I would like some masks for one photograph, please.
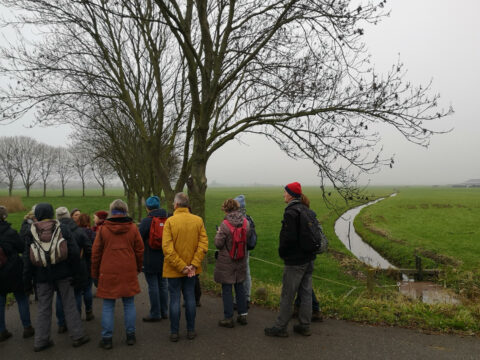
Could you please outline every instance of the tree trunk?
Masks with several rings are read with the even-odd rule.
[[[25,186],[26,190],[26,196],[27,198],[30,197],[30,184],[28,184]]]
[[[46,197],[46,192],[47,184],[45,180],[43,183],[43,197]]]
[[[142,196],[137,194],[137,209],[138,211],[137,220],[139,223],[142,219]]]
[[[102,189],[102,197],[105,197],[106,196],[105,189],[105,183],[101,185]]]
[[[129,213],[132,218],[136,217],[135,216],[135,197],[133,191],[132,191],[127,188],[127,205],[129,209]]]
[[[9,196],[12,196],[13,190],[13,181],[9,181],[8,192],[9,190]]]
[[[63,182],[61,183],[62,187],[62,197],[65,197],[65,183]]]
[[[82,180],[82,197],[85,197],[85,182],[86,181]]]

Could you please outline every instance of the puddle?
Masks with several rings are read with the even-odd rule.
[[[365,242],[355,230],[353,224],[355,218],[363,208],[374,204],[385,199],[384,197],[349,210],[344,213],[335,223],[335,232],[344,245],[361,261],[374,268],[385,269],[396,269],[395,266],[381,256],[378,252]],[[438,304],[442,303],[451,304],[460,304],[461,302],[455,295],[440,285],[430,282],[414,282],[407,277],[404,273],[403,276],[403,281],[398,283],[399,290],[402,294],[429,304]],[[397,196],[394,192],[390,197]]]

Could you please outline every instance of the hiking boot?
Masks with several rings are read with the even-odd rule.
[[[242,325],[246,325],[248,324],[247,319],[247,315],[239,315],[237,318],[237,322]]]
[[[233,328],[235,326],[233,318],[229,318],[227,319],[223,319],[218,322],[218,325],[222,327],[231,328]]]
[[[194,331],[187,331],[187,339],[191,340],[195,339],[196,335],[196,332]]]
[[[282,328],[274,326],[272,327],[263,329],[266,336],[279,337],[288,337],[288,333],[285,328]]]
[[[323,317],[320,311],[314,311],[313,310],[312,315],[311,321],[314,322],[323,322]]]
[[[161,318],[153,318],[150,316],[146,316],[148,317],[143,317],[142,320],[144,322],[159,322],[163,319]]]
[[[4,330],[4,331],[0,333],[0,342],[1,342],[5,341],[11,337],[12,337],[12,335],[8,330]]]
[[[102,338],[102,339],[99,344],[99,348],[100,347],[104,349],[108,350],[112,349],[113,345],[112,340],[112,338]]]
[[[298,324],[299,325],[294,325],[293,330],[296,333],[300,334],[304,336],[308,336],[312,335],[312,333],[309,326],[308,325],[304,325]]]
[[[58,334],[62,334],[67,332],[68,330],[66,325],[62,325],[58,327]]]
[[[93,314],[93,311],[91,310],[87,311],[86,312],[86,319],[84,320],[89,321],[90,321],[96,318],[95,317]]]
[[[170,336],[170,341],[173,342],[178,342],[179,338],[179,337],[178,333],[171,333]]]
[[[34,328],[31,326],[27,326],[29,327],[25,327],[23,333],[23,338],[29,338],[33,336],[34,336],[35,332]]]
[[[34,348],[34,352],[39,352],[47,349],[53,346],[54,344],[54,342],[50,339],[45,345],[39,346],[35,346]]]
[[[85,335],[79,339],[73,341],[72,347],[79,347],[86,343],[90,341],[90,338],[86,335]]]
[[[130,346],[131,346],[135,344],[136,344],[136,338],[135,333],[130,333],[132,334],[127,334],[126,337],[126,344]]]

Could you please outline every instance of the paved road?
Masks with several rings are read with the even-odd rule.
[[[10,307],[6,313],[7,326],[13,334],[12,338],[0,344],[0,360],[58,359],[81,360],[101,359],[107,356],[117,359],[234,359],[354,359],[437,359],[480,359],[480,339],[473,337],[464,337],[449,335],[428,335],[416,331],[398,328],[365,326],[344,321],[330,320],[312,325],[313,335],[309,337],[294,334],[290,325],[290,338],[271,338],[263,335],[264,326],[273,324],[276,313],[256,306],[250,309],[247,326],[237,326],[233,329],[218,328],[217,322],[222,316],[222,308],[221,297],[202,296],[202,307],[197,308],[197,338],[192,341],[186,339],[184,318],[182,318],[179,343],[171,343],[168,338],[169,332],[168,321],[148,324],[141,322],[141,317],[147,314],[148,304],[148,296],[145,290],[136,298],[137,314],[137,344],[133,346],[124,345],[123,317],[121,303],[117,301],[113,350],[107,351],[99,348],[101,300],[95,298],[94,305],[95,320],[84,323],[92,341],[79,348],[72,348],[70,339],[67,334],[60,335],[56,334],[56,324],[52,328],[53,339],[56,345],[41,353],[33,353],[33,339],[22,340],[22,331],[16,307]],[[35,319],[36,306],[32,304],[32,318]],[[147,288],[142,275],[142,289]]]

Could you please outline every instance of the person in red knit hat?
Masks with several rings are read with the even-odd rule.
[[[280,235],[279,249],[279,255],[283,260],[285,265],[284,268],[280,306],[280,311],[274,326],[264,329],[266,336],[288,337],[287,326],[292,316],[294,299],[298,291],[302,300],[300,306],[298,317],[300,324],[293,326],[294,332],[307,336],[311,335],[310,325],[312,314],[312,275],[314,267],[315,254],[311,252],[307,252],[302,249],[300,242],[300,213],[309,207],[309,200],[302,192],[301,184],[296,181],[285,186],[284,199],[287,204],[284,213]]]
[[[104,223],[108,216],[108,212],[104,211],[96,211],[94,215],[94,224],[95,224],[92,228],[92,230],[96,233],[99,227]]]

